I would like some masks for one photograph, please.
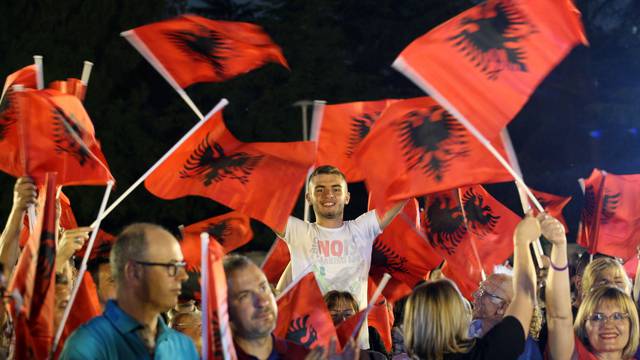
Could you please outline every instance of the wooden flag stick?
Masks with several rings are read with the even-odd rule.
[[[209,234],[203,231],[200,236],[201,242],[201,316],[202,332],[201,330],[202,356],[202,360],[208,360],[209,355],[210,343],[209,344],[210,335],[209,331],[211,328],[209,316],[209,293],[208,289],[209,283],[209,269],[208,264],[209,250]]]
[[[207,115],[207,116],[194,125],[185,135],[152,166],[117,199],[106,209],[101,218],[97,219],[91,226],[93,229],[98,221],[102,220],[111,212],[136,188],[156,169],[181,145],[207,121],[212,116],[219,111],[220,111],[229,103],[224,97]]]
[[[378,285],[376,290],[370,300],[366,308],[352,334],[351,338],[357,339],[364,324],[364,323],[376,302],[378,298],[382,293],[387,284],[391,277],[388,273],[384,273],[383,277]]]
[[[34,58],[34,62],[36,66],[36,79],[37,89],[41,91],[44,87],[43,66],[43,57],[40,55],[34,55],[33,58]]]
[[[517,183],[521,184],[524,191],[531,201],[541,214],[545,212],[542,206],[524,182],[522,178],[510,165],[483,134],[459,111],[434,87],[424,80],[420,78],[412,67],[405,62],[402,58],[398,58],[391,66],[400,71],[408,77],[432,97],[444,108],[456,118],[471,134],[475,136],[478,140],[501,164],[514,178]]]

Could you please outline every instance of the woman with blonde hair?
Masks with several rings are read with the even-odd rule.
[[[505,313],[504,319],[494,326],[486,335],[479,339],[471,339],[468,335],[468,330],[471,320],[471,311],[455,284],[448,280],[444,279],[426,283],[417,287],[409,297],[405,306],[404,322],[405,344],[408,353],[414,359],[434,359],[438,360],[461,359],[517,359],[524,349],[525,340],[529,331],[535,299],[536,279],[535,271],[530,255],[529,244],[540,236],[540,226],[537,219],[528,214],[517,226],[514,235],[514,298]]]
[[[583,294],[583,298],[594,288],[603,285],[609,285],[617,287],[627,294],[631,294],[632,288],[631,282],[622,265],[618,260],[608,257],[601,257],[590,262],[585,269],[582,277],[581,286],[581,293]]]

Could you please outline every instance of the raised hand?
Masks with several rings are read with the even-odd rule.
[[[540,223],[541,231],[542,235],[554,245],[561,245],[566,243],[566,236],[564,227],[562,223],[558,220],[554,218],[547,214],[541,214],[537,217]]]

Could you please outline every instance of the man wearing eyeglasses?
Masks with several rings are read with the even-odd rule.
[[[494,273],[487,277],[487,279],[481,283],[479,287],[473,294],[473,317],[472,328],[470,332],[473,337],[481,337],[502,320],[506,311],[513,297],[512,276],[502,273]]]
[[[176,305],[183,281],[187,279],[183,257],[178,241],[167,231],[158,225],[140,223],[127,226],[117,238],[111,250],[110,261],[113,277],[116,283],[116,299],[108,301],[103,315],[93,319],[76,330],[66,342],[60,359],[199,359],[196,347],[189,337],[167,327],[160,314],[169,310]]]

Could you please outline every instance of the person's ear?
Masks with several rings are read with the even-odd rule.
[[[350,194],[347,190],[345,198],[345,204],[348,204],[350,200]]]
[[[309,192],[308,191],[305,195],[305,198],[309,204],[310,203],[312,202],[311,196]]]

